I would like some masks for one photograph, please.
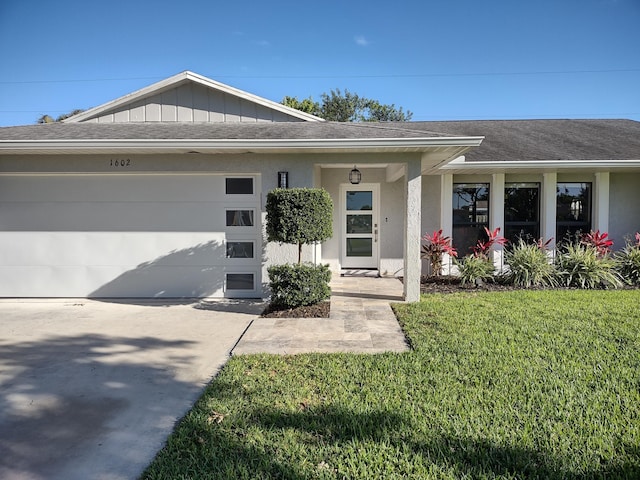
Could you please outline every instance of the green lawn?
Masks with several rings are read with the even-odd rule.
[[[538,478],[587,479],[640,478],[640,291],[525,291],[423,296],[421,303],[394,306],[415,351],[403,354],[353,355],[246,356],[232,358],[189,414],[182,421],[143,478],[246,478],[301,479],[314,478],[383,479]]]

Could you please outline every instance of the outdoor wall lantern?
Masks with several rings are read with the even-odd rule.
[[[361,172],[357,169],[355,165],[354,164],[354,168],[350,171],[349,176],[349,180],[351,184],[358,184],[361,182],[362,176]]]
[[[278,188],[282,188],[284,189],[288,188],[288,172],[284,171],[280,171],[279,173],[278,171]]]

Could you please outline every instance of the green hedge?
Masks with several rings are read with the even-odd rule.
[[[331,291],[328,283],[332,277],[328,265],[316,265],[304,264],[293,264],[275,265],[268,268],[271,291],[271,306],[278,308],[293,308],[301,306],[310,305],[326,300],[330,297]]]

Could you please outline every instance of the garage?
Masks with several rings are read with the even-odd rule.
[[[258,297],[261,291],[261,242],[259,175],[180,174],[38,174],[0,175],[0,297],[172,298],[233,297]]]

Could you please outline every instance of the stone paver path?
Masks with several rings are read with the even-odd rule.
[[[232,355],[260,353],[283,354],[293,354],[315,352],[331,353],[336,352],[368,353],[401,352],[409,349],[404,335],[390,307],[390,302],[401,302],[403,292],[402,283],[396,278],[378,278],[353,276],[335,277],[331,282],[332,293],[330,318],[255,318],[233,350]]]

